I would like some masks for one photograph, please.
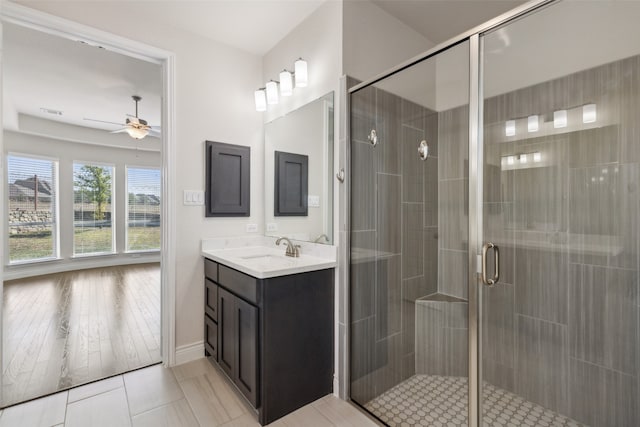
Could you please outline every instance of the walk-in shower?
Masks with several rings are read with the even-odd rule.
[[[350,92],[350,398],[388,425],[533,425],[640,426],[640,300],[638,283],[640,224],[640,43],[640,2],[558,2],[542,2],[489,24],[375,80],[354,87]]]

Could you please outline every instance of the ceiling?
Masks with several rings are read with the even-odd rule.
[[[160,125],[162,77],[160,66],[96,47],[8,23],[3,23],[3,120],[6,128],[16,130],[20,114],[81,126],[110,130],[119,129],[117,125],[86,121],[85,117],[117,123],[124,123],[128,114],[135,114],[135,105],[131,97],[135,94],[143,97],[139,105],[139,117],[148,121],[150,125]],[[62,114],[55,114],[44,110],[58,111]]]
[[[526,0],[370,0],[375,4],[434,43],[438,44],[479,25],[526,2]]]
[[[3,28],[3,114],[5,127],[17,130],[19,114],[82,126],[115,131],[118,126],[83,120],[89,118],[124,124],[127,115],[135,112],[131,95],[139,95],[143,97],[138,115],[153,125],[160,125],[161,70],[158,65],[139,60],[95,47],[6,23]],[[193,1],[131,0],[123,1],[95,0],[89,3],[66,1],[76,7],[91,7],[99,3],[115,8],[126,6],[128,13],[208,38],[259,55],[264,55],[323,3],[330,0],[223,0]],[[371,0],[377,5],[433,42],[438,43],[450,38],[522,3],[522,0]],[[42,0],[16,0],[24,5],[36,7]],[[61,111],[62,115],[48,113],[42,109]]]

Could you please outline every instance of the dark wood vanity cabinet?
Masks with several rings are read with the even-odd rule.
[[[334,269],[329,269],[265,279],[258,279],[205,258],[205,354],[215,360],[238,389],[257,410],[260,424],[265,425],[331,392],[333,388],[334,304]],[[214,308],[211,297],[215,293],[217,297]],[[215,335],[217,343],[209,343]]]
[[[258,308],[242,300],[221,287],[218,292],[219,322],[219,341],[218,364],[233,381],[242,393],[255,408],[259,405],[258,394],[258,378],[257,374],[258,360]]]

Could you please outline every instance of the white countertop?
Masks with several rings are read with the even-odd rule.
[[[257,278],[262,279],[337,267],[336,246],[316,244],[307,242],[293,241],[293,243],[301,245],[301,257],[291,257],[285,256],[286,245],[275,246],[275,238],[260,236],[252,238],[243,237],[233,238],[208,239],[202,241],[202,255],[207,258]]]

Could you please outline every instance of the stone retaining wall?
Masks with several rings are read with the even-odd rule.
[[[36,211],[32,210],[15,210],[9,212],[9,223],[10,227],[9,231],[10,235],[21,234],[49,230],[52,226],[48,223],[52,222],[52,211],[40,210]]]

